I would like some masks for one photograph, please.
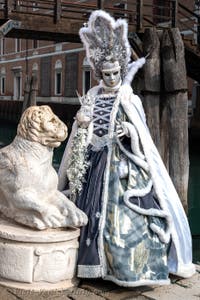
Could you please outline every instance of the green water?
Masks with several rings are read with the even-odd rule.
[[[17,129],[17,125],[11,122],[0,122],[0,148],[5,146],[11,143],[14,138],[16,134]],[[53,161],[53,165],[56,170],[58,170],[61,160],[63,153],[65,148],[66,142],[63,142],[59,147],[54,149]]]
[[[200,152],[195,154],[195,152],[190,154],[190,172],[189,185],[189,189],[188,194],[189,192],[189,217],[191,229],[194,235],[199,235],[200,237],[200,203],[199,199],[200,195]]]
[[[3,147],[7,145],[12,141],[16,134],[16,125],[12,123],[10,123],[0,122],[0,147]]]
[[[193,253],[194,261],[196,262],[200,262],[200,142],[199,138],[194,138],[190,140],[189,150],[190,156],[190,171],[189,178],[188,201],[188,214],[190,226],[193,237]]]

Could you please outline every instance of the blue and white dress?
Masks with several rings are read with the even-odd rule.
[[[122,98],[124,91],[117,90],[112,92],[105,92],[100,86],[94,94],[94,102],[92,106],[93,121],[88,130],[87,159],[89,163],[82,190],[76,200],[76,205],[88,215],[88,225],[81,229],[77,276],[85,278],[101,278],[110,280],[122,286],[157,285],[169,283],[168,274],[172,272],[187,277],[194,273],[194,268],[191,262],[191,246],[186,244],[188,257],[186,265],[187,271],[178,269],[176,243],[173,239],[173,218],[163,201],[161,193],[155,183],[155,177],[146,155],[146,148],[139,133],[138,129],[130,119],[131,107],[129,112],[123,104]],[[116,120],[126,125],[129,130],[128,136],[118,139],[116,132]],[[61,166],[60,177],[62,182],[62,169],[66,165],[64,157]],[[190,238],[190,233],[186,227],[186,236]],[[184,224],[188,225],[182,208],[184,219]],[[64,182],[59,188],[64,189]],[[141,118],[141,111],[137,112]]]

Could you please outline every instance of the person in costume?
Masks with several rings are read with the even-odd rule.
[[[192,263],[192,255],[191,236],[187,219],[179,198],[147,128],[145,116],[140,98],[134,94],[130,84],[137,70],[142,67],[145,62],[145,58],[141,58],[130,64],[131,49],[127,38],[127,22],[120,19],[116,21],[106,12],[99,10],[91,14],[87,27],[81,28],[80,33],[81,40],[85,46],[87,57],[100,84],[90,89],[86,96],[80,97],[81,107],[76,116],[70,137],[64,153],[59,171],[59,189],[65,193],[68,184],[71,199],[76,202],[77,206],[87,214],[89,220],[87,225],[81,229],[77,271],[77,276],[84,278],[101,278],[115,282],[119,285],[131,287],[143,285],[154,285],[169,284],[169,272],[187,278],[195,273],[195,269]]]

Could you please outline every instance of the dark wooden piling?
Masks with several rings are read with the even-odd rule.
[[[185,210],[187,211],[187,193],[188,189],[189,167],[188,140],[188,109],[187,86],[187,81],[185,64],[184,53],[184,47],[180,31],[176,28],[165,30],[162,37],[161,50],[163,74],[164,90],[165,94],[163,98],[161,119],[162,127],[162,135],[167,138],[167,143],[164,144],[165,154],[169,159],[169,173],[180,197]]]
[[[27,76],[25,83],[24,93],[24,97],[22,109],[22,114],[28,106],[29,101],[30,89],[30,81],[28,77]]]
[[[164,32],[158,31],[154,28],[145,29],[143,41],[143,49],[145,54],[150,53],[144,68],[144,89],[143,87],[144,96],[143,103],[147,118],[147,122],[153,139],[160,153],[171,178],[179,195],[186,212],[187,210],[187,194],[188,188],[189,166],[188,141],[188,109],[187,86],[187,80],[184,53],[184,45],[179,30],[176,28],[164,30]]]
[[[160,79],[160,43],[156,28],[147,28],[144,33],[144,39],[143,48],[145,54],[150,53],[144,66],[144,98],[143,103],[147,118],[147,123],[149,127],[152,137],[159,151],[160,151]]]
[[[27,77],[25,84],[24,97],[23,105],[22,109],[22,113],[30,106],[37,105],[37,98],[38,85],[38,81],[36,75],[32,75],[30,79]]]
[[[30,90],[30,106],[38,105],[37,104],[37,100],[38,84],[38,80],[36,75],[32,75],[31,79]]]

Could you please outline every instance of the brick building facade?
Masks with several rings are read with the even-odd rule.
[[[91,74],[89,66],[85,58],[85,53],[82,44],[62,43],[58,43],[43,41],[15,39],[9,38],[5,38],[1,39],[0,74],[0,99],[9,100],[23,100],[25,83],[27,76],[31,77],[32,73],[36,75],[38,80],[38,101],[42,102],[77,103],[76,90],[81,94],[87,91],[91,84]]]
[[[44,41],[7,38],[1,38],[0,43],[0,100],[23,100],[26,78],[33,74],[37,75],[38,83],[37,101],[41,102],[45,102],[73,104],[77,104],[78,102],[76,94],[76,90],[81,94],[85,93],[95,82],[92,77],[90,69],[85,56],[85,52],[82,44],[74,43],[59,43]],[[146,14],[151,14],[167,16],[167,9],[169,1],[167,0],[162,1],[158,0],[149,0],[150,7],[146,6]],[[114,7],[121,5],[129,9],[132,2],[125,0],[112,2],[105,0],[104,4],[108,3]],[[183,0],[184,4],[190,9],[195,10],[194,3],[189,0]],[[92,4],[94,1],[87,1],[79,0],[80,3],[87,2]],[[157,5],[157,8],[152,10],[152,4]],[[164,21],[160,19],[158,20],[153,17],[155,22]],[[34,5],[33,10],[38,9]]]

